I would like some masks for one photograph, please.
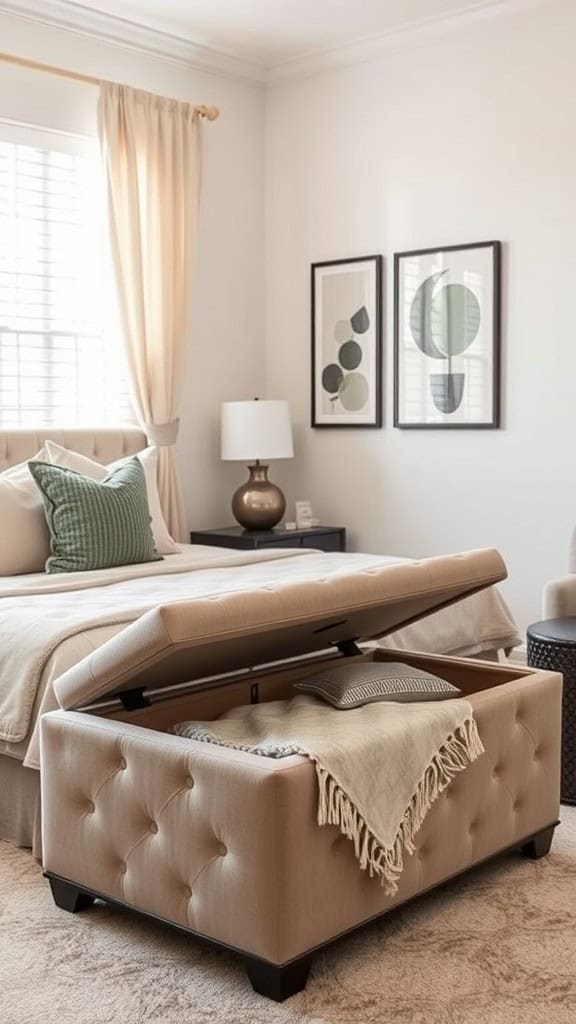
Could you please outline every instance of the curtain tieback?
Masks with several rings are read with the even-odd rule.
[[[176,443],[179,427],[179,418],[173,421],[164,423],[152,423],[143,425],[149,442],[153,445],[160,446],[171,446]]]

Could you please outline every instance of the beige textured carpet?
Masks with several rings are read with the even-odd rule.
[[[53,906],[46,882],[29,854],[0,843],[0,1024],[333,1024],[574,1024],[576,1017],[576,810],[565,808],[551,857],[534,864],[514,855],[498,860],[345,940],[318,956],[306,991],[279,1005],[253,995],[240,966],[232,957],[202,948],[194,941],[130,913],[98,905],[78,916],[69,915]]]

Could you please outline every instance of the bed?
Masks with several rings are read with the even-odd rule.
[[[37,856],[40,849],[39,817],[40,811],[38,722],[41,715],[58,707],[53,687],[56,678],[156,605],[198,597],[216,599],[225,594],[311,580],[405,560],[382,555],[358,553],[320,553],[315,551],[274,549],[240,552],[195,545],[184,545],[160,562],[82,573],[51,575],[36,573],[0,578],[0,837],[19,846],[30,846]],[[493,655],[519,643],[516,626],[497,588],[492,587],[387,636],[380,644],[397,649],[470,657]],[[147,445],[145,435],[137,430],[0,431],[0,471],[33,457],[47,439],[104,464],[140,451]]]

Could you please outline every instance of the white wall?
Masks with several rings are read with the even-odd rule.
[[[287,485],[289,497],[310,497],[323,520],[348,526],[353,548],[419,556],[489,545],[500,547],[510,568],[507,596],[522,625],[539,617],[543,581],[565,570],[570,530],[576,519],[576,327],[574,312],[576,272],[576,7],[571,0],[548,0],[541,8],[476,24],[433,43],[387,55],[379,60],[270,89],[267,99],[267,392],[270,397],[290,397],[298,427],[297,460],[275,475]],[[503,429],[496,431],[403,431],[392,428],[392,256],[395,251],[494,238],[504,241]],[[376,252],[385,254],[385,429],[311,431],[309,423],[309,263]]]
[[[222,114],[217,122],[204,125],[204,169],[189,358],[184,385],[180,435],[178,447],[190,526],[224,525],[230,518],[228,506],[230,492],[242,478],[238,468],[219,463],[217,424],[221,399],[250,397],[263,387],[263,211],[263,95],[260,88],[216,75],[196,72],[172,61],[160,59],[68,31],[40,26],[26,20],[0,14],[1,50],[192,102],[219,105]],[[96,134],[96,89],[43,74],[0,64],[0,116],[88,134]]]

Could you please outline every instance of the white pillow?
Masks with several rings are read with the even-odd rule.
[[[157,473],[158,451],[157,447],[149,447],[136,454],[143,467],[145,476],[149,509],[151,517],[151,528],[158,553],[163,555],[167,554],[178,553],[180,549],[170,535],[163,517],[157,485]],[[113,470],[124,464],[132,455],[124,457],[104,466],[83,455],[69,450],[51,441],[47,441],[45,446],[50,463],[74,470],[94,480],[102,480]]]
[[[29,471],[27,462],[22,462],[0,473],[0,576],[10,576],[44,571],[45,563],[51,552],[50,545],[50,535],[46,522],[41,495]],[[45,445],[33,458],[44,461],[48,460]]]

